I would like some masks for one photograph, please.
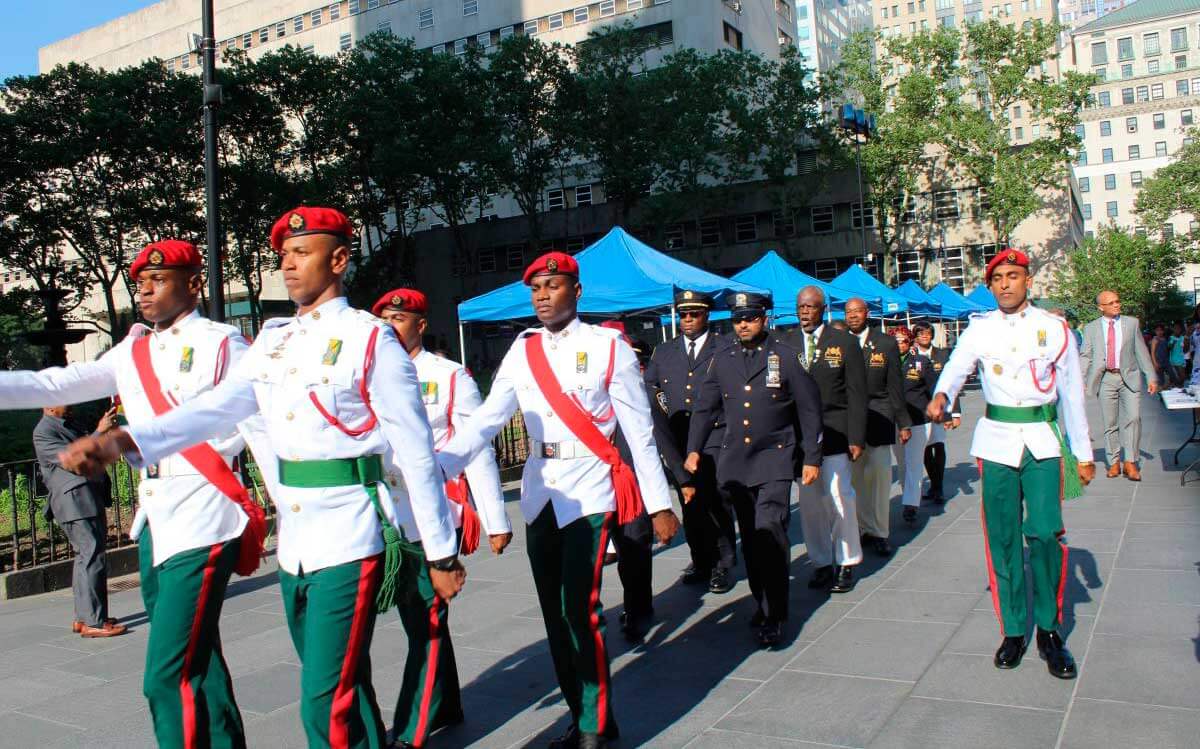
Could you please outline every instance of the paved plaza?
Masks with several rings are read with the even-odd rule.
[[[1168,414],[1155,399],[1143,405],[1143,482],[1102,478],[1064,510],[1070,548],[1064,631],[1082,671],[1076,682],[1054,680],[1032,648],[1018,671],[999,672],[991,664],[1000,635],[986,586],[975,462],[968,455],[970,429],[981,410],[978,393],[967,396],[964,429],[950,437],[947,484],[953,495],[945,507],[924,506],[916,529],[904,529],[896,499],[893,523],[897,554],[885,564],[868,556],[856,591],[839,597],[810,592],[804,584],[810,573],[797,516],[793,521],[792,614],[782,648],[766,652],[756,649],[747,621],[753,609],[744,579],[727,595],[700,594],[676,583],[688,555],[680,542],[655,554],[656,624],[643,646],[630,647],[615,629],[621,595],[615,567],[606,569],[604,591],[615,677],[615,706],[622,746],[771,749],[802,746],[901,747],[1195,747],[1200,730],[1200,479],[1182,489],[1171,455],[1192,429],[1187,412]],[[133,630],[122,638],[87,641],[67,632],[72,616],[70,590],[0,604],[0,747],[152,747],[154,743],[140,681],[148,633],[135,579],[115,580],[110,610]],[[451,606],[451,623],[463,686],[467,723],[434,736],[429,747],[540,747],[567,727],[566,709],[559,699],[520,532],[502,558],[482,550],[468,561],[468,591]],[[234,582],[225,605],[221,632],[252,747],[304,747],[298,708],[300,670],[285,625],[272,559],[260,575]],[[406,645],[397,615],[380,616],[372,652],[375,684],[387,721],[399,689]],[[1094,400],[1089,423],[1098,442],[1102,428]],[[509,511],[520,530],[515,494],[510,491]],[[1183,451],[1185,463],[1198,455],[1199,445]]]

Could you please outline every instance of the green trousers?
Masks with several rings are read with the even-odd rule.
[[[463,719],[460,686],[448,619],[448,604],[434,592],[421,544],[405,542],[407,547],[400,573],[397,608],[408,640],[408,650],[403,679],[394,714],[394,737],[418,747],[424,746],[429,734],[442,727],[461,723]]]
[[[527,550],[559,686],[580,731],[616,737],[618,733],[613,715],[611,680],[605,637],[605,620],[600,596],[603,563],[608,541],[611,513],[588,515],[559,529],[551,503],[545,508],[527,529]]]
[[[242,720],[234,697],[229,672],[223,657],[218,626],[226,589],[239,553],[239,539],[176,554],[154,567],[151,529],[146,527],[138,539],[142,597],[150,626],[142,690],[148,701],[158,746],[194,749],[206,747],[240,749],[246,746]]]
[[[981,510],[992,600],[1005,636],[1024,636],[1027,630],[1026,578],[1024,571],[1024,545],[1028,545],[1033,584],[1034,622],[1041,629],[1054,632],[1061,622],[1063,594],[1066,580],[1067,548],[1062,539],[1064,534],[1061,508],[1062,462],[1058,457],[1037,461],[1026,449],[1019,468],[984,460],[980,461],[983,500]]]
[[[280,569],[279,576],[285,612],[291,637],[301,663],[301,716],[310,749],[377,749],[385,745],[383,725],[372,684],[369,652],[376,616],[374,603],[382,572],[382,559],[378,556],[294,575]]]

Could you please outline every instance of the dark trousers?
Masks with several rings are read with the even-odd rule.
[[[787,619],[790,552],[790,544],[787,533],[790,515],[790,493],[791,481],[769,481],[755,486],[732,483],[725,485],[726,494],[736,514],[742,542],[742,549],[751,591],[767,621],[778,622]]]
[[[652,551],[653,535],[652,524],[648,514],[643,512],[630,523],[613,526],[612,537],[618,558],[617,564],[618,574],[622,584],[624,611],[632,616],[641,617],[649,616],[653,613],[652,572]]]
[[[717,568],[728,570],[736,564],[736,539],[732,509],[718,488],[714,455],[702,452],[700,468],[691,482],[696,491],[692,501],[682,504],[682,520],[686,541],[690,551],[693,567],[702,572]]]
[[[107,567],[105,551],[106,535],[106,518],[102,516],[59,522],[75,554],[72,579],[75,619],[93,627],[101,627],[108,616],[107,583]]]
[[[927,475],[930,481],[930,490],[934,493],[941,493],[943,489],[944,475],[946,463],[945,442],[939,442],[925,446],[924,463]]]

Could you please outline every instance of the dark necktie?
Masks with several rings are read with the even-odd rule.
[[[695,360],[695,341],[689,339],[688,344],[688,351],[689,361],[694,364]]]

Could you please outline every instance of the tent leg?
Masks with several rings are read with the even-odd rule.
[[[906,313],[906,327],[910,327],[911,329],[911,313]]]
[[[661,326],[660,329],[662,340],[663,343],[667,342],[668,338],[667,334],[667,330],[665,326]]]
[[[672,302],[671,311],[671,318],[672,338],[677,337],[677,310],[676,305]]]
[[[460,320],[459,325],[459,333],[460,355],[461,363],[464,367],[467,366],[467,360],[465,354],[465,348],[464,325]]]

